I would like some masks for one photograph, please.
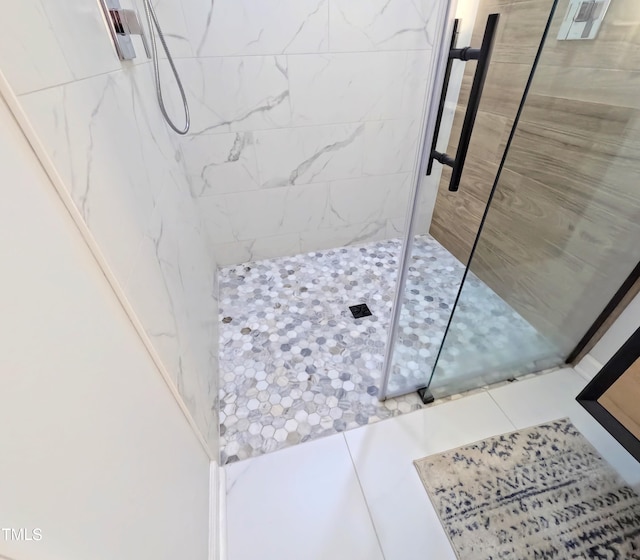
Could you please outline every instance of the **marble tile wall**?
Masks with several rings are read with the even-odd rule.
[[[11,22],[0,36],[0,69],[18,96],[23,109],[56,166],[75,203],[119,281],[195,421],[215,455],[218,447],[217,390],[217,308],[216,265],[213,248],[193,194],[178,138],[169,131],[158,112],[150,65],[143,56],[130,63],[121,63],[116,56],[96,2],[39,0],[3,4],[3,15]],[[187,20],[176,0],[158,0],[160,21],[167,22],[168,41],[177,56],[194,56],[198,45],[188,39]],[[135,7],[132,3],[122,0],[123,7]],[[143,53],[141,44],[134,40],[139,53]],[[206,12],[208,2],[202,2],[202,10]]]
[[[220,265],[293,254],[397,236],[404,222],[426,95],[431,76],[434,40],[441,16],[443,0],[253,0],[216,0],[200,18],[190,9],[184,25],[195,39],[195,56],[179,60],[192,106],[194,129],[182,146],[186,166]]]
[[[171,133],[160,117],[153,87],[151,66],[144,56],[123,64],[117,59],[96,2],[30,0],[3,5],[5,16],[13,22],[0,35],[0,71],[5,75],[147,332],[212,450],[217,448],[217,336],[216,266],[398,236],[404,221],[423,105],[432,67],[433,41],[443,0],[374,0],[364,3],[353,0],[191,0],[155,0],[158,14],[184,82],[191,106],[193,130],[185,139]],[[172,77],[163,64],[163,81],[170,114],[181,117]],[[142,9],[141,0],[122,0],[122,7]],[[143,54],[141,41],[133,39],[139,55]]]

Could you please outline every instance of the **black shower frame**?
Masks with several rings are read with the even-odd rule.
[[[595,377],[578,396],[576,400],[640,463],[640,440],[632,433],[603,406],[597,401],[640,357],[640,327],[607,363]]]
[[[577,345],[566,359],[566,364],[573,364],[582,353],[585,348],[597,334],[600,329],[615,311],[618,306],[622,303],[628,293],[640,279],[640,261],[638,263],[619,289]]]

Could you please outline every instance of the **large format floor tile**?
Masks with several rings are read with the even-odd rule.
[[[345,434],[356,468],[381,544],[386,560],[455,560],[455,555],[414,467],[413,460],[515,429],[512,424],[487,393],[482,393],[396,418]]]
[[[455,555],[413,464],[415,459],[461,446],[472,442],[567,416],[631,485],[640,486],[640,470],[637,463],[574,399],[587,382],[571,369],[564,369],[407,414],[342,434],[227,466],[228,482],[229,560],[378,560],[455,560]]]
[[[228,560],[383,560],[375,532],[343,435],[338,434],[324,439],[227,466]]]

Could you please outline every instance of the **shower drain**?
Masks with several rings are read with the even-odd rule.
[[[359,304],[355,305],[349,307],[350,310],[354,318],[357,319],[373,315],[370,310],[366,304]]]

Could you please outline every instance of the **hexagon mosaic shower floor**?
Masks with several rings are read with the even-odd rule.
[[[220,269],[220,391],[221,465],[371,423],[424,407],[415,392],[381,402],[377,398],[398,271],[401,240],[392,240],[256,262]],[[432,370],[464,271],[462,264],[429,235],[416,236],[390,386],[396,389],[421,379]],[[495,345],[508,346],[533,335],[531,326],[477,279],[470,280],[477,293],[474,301],[491,320],[474,320],[479,311],[467,312],[469,322],[476,322],[464,331],[471,339],[458,341],[464,345],[483,335]],[[355,320],[348,306],[366,302],[373,315]],[[455,343],[443,359],[456,360]]]

